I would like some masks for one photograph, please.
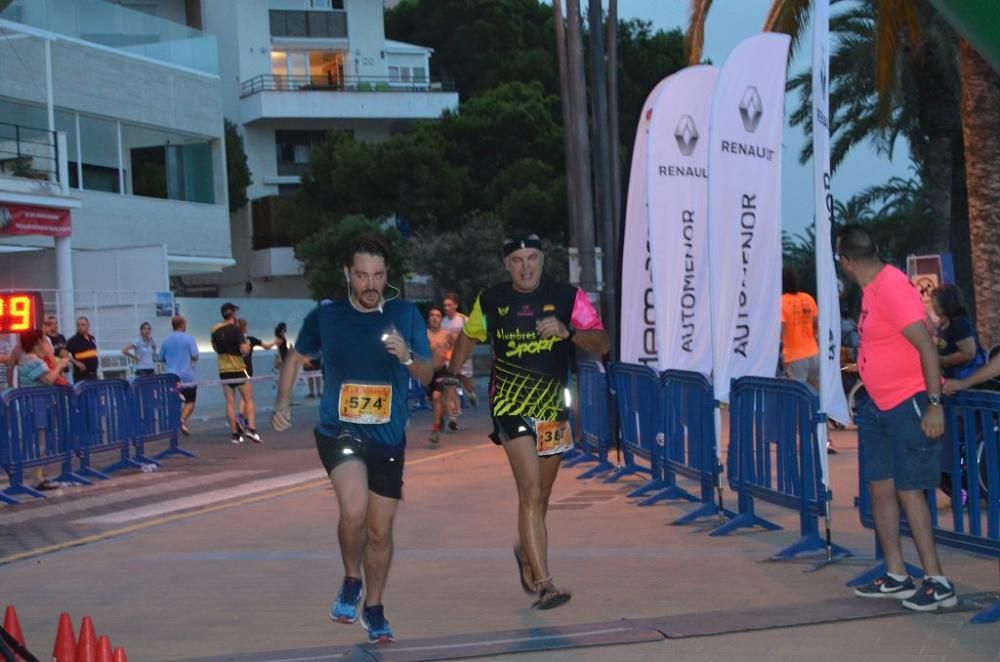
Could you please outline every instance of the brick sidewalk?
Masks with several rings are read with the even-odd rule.
[[[575,480],[581,470],[567,468],[557,481],[550,523],[552,569],[559,582],[574,591],[574,601],[552,612],[533,611],[518,584],[510,550],[516,523],[514,484],[502,451],[485,441],[486,419],[479,409],[463,417],[467,430],[444,436],[440,449],[427,447],[428,415],[420,414],[411,424],[405,497],[396,526],[396,555],[385,606],[399,639],[720,610],[796,604],[850,594],[843,583],[868,563],[860,561],[836,565],[811,575],[803,572],[809,564],[758,562],[797,537],[797,514],[763,505],[759,511],[787,528],[777,533],[747,532],[714,539],[694,528],[664,525],[691,508],[681,503],[637,508],[623,495],[627,487]],[[230,653],[355,644],[365,640],[361,627],[330,624],[326,613],[342,574],[336,543],[336,505],[329,485],[318,481],[298,491],[146,528],[120,537],[0,567],[0,602],[16,603],[29,644],[43,656],[50,650],[59,611],[93,615],[99,633],[106,633],[135,660],[170,660]],[[968,614],[926,615],[906,614],[890,618],[634,645],[503,657],[512,660],[1000,660],[1000,627],[968,625]],[[251,478],[286,475],[318,468],[306,414],[291,434],[267,434],[265,447],[241,449],[196,435],[191,446],[201,455],[196,462],[167,461],[175,476],[144,475],[144,480],[169,482],[238,471],[260,471]],[[861,528],[851,502],[856,492],[856,445],[850,433],[836,434],[841,454],[832,458],[835,541],[870,555],[872,535]],[[997,562],[942,549],[945,569],[963,591],[997,589]],[[32,522],[44,532],[89,530],[76,511]],[[96,511],[113,513],[127,505],[106,502]],[[205,487],[194,484],[175,493],[198,495]],[[230,474],[223,484],[236,486],[249,478]],[[15,509],[0,508],[0,521]]]

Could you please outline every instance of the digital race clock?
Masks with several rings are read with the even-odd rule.
[[[44,313],[44,308],[41,294],[37,292],[0,292],[0,333],[20,333],[34,329],[40,329]]]

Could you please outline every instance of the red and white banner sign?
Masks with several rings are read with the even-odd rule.
[[[0,206],[0,234],[25,235],[40,235],[58,237],[69,237],[71,233],[71,215],[69,210],[65,209],[31,206],[4,204]]]

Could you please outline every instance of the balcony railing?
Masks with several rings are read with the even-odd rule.
[[[270,33],[272,37],[327,39],[346,39],[348,35],[347,22],[347,13],[343,10],[323,10],[319,11],[297,10],[269,10]]]
[[[313,76],[290,76],[260,75],[242,83],[241,90],[241,97],[246,97],[260,92],[273,91],[322,91],[345,92],[453,92],[455,88],[453,81],[444,79],[420,79],[404,81],[395,78],[374,76],[340,76],[332,73],[327,75]]]
[[[59,154],[58,141],[56,132],[0,122],[0,174],[55,182],[59,182]]]

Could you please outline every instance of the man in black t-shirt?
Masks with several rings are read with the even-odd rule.
[[[490,342],[493,354],[490,394],[490,406],[494,429],[490,437],[505,450],[515,478],[519,501],[519,542],[513,550],[520,567],[520,581],[525,591],[538,595],[533,607],[546,610],[568,602],[570,594],[555,587],[547,565],[548,542],[545,520],[548,503],[563,453],[572,447],[572,434],[569,428],[568,372],[575,347],[602,355],[609,349],[609,337],[585,292],[573,286],[543,280],[544,256],[540,239],[534,232],[518,231],[505,241],[502,248],[504,264],[512,280],[481,292],[456,342],[449,366],[449,373],[457,375],[477,342]]]
[[[88,317],[80,317],[77,321],[77,333],[67,341],[66,347],[73,363],[73,380],[77,382],[98,379],[99,359],[95,337],[90,334]]]

